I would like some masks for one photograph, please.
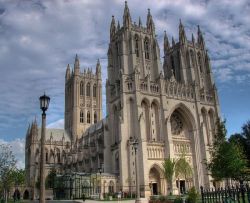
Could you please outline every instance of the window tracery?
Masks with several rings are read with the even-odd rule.
[[[183,122],[182,122],[180,117],[179,116],[179,115],[174,113],[171,117],[171,121],[170,119],[171,125],[171,131],[173,135],[179,135],[183,129]]]

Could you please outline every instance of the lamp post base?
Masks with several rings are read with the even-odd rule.
[[[147,198],[137,198],[135,201],[135,203],[148,203],[149,201],[149,199]]]

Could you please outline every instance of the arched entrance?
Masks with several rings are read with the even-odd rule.
[[[29,200],[29,191],[27,190],[26,189],[23,195],[23,199],[27,200],[28,198]]]
[[[195,135],[195,122],[193,114],[190,111],[185,105],[180,105],[176,108],[175,108],[171,114],[169,121],[170,122],[168,126],[170,128],[169,130],[173,144],[173,154],[175,158],[176,159],[177,159],[184,156],[184,157],[186,161],[192,169],[191,175],[189,172],[189,174],[184,171],[188,171],[186,170],[182,170],[183,172],[178,174],[178,176],[174,182],[176,182],[176,186],[174,183],[174,189],[177,188],[179,194],[180,193],[185,193],[186,190],[193,186],[193,173],[195,173],[198,171],[193,171],[194,170],[193,166],[195,165],[195,161],[196,159],[194,149],[195,151],[195,143],[194,139]]]
[[[162,194],[163,190],[162,192],[162,184],[161,169],[159,167],[155,166],[154,166],[150,169],[149,174],[149,184],[151,192],[151,195],[157,195]]]

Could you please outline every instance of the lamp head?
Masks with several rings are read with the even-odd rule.
[[[43,112],[44,114],[47,109],[48,109],[50,101],[50,97],[46,95],[45,96],[45,92],[44,95],[40,97],[40,108]]]

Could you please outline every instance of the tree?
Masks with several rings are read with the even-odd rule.
[[[46,179],[46,180],[45,184],[46,188],[53,188],[54,186],[54,182],[56,175],[56,171],[53,167],[53,169],[51,169]]]
[[[193,173],[192,167],[190,165],[187,161],[185,157],[185,154],[183,153],[180,158],[176,161],[175,168],[175,177],[177,178],[178,182],[178,191],[180,195],[180,186],[179,179],[182,177],[184,177],[185,180],[192,177]]]
[[[14,170],[16,163],[16,161],[10,146],[9,145],[1,144],[0,145],[0,182],[2,190],[3,195],[2,195],[4,198],[6,203],[7,203],[8,193],[9,193],[10,185],[13,184],[12,170]]]
[[[211,159],[209,163],[207,165],[208,170],[210,171],[213,178],[217,181],[230,178],[237,180],[241,180],[242,179],[242,175],[246,169],[246,164],[247,164],[243,153],[240,147],[236,144],[232,142],[227,141],[226,138],[226,134],[225,121],[218,121],[217,124],[217,133],[216,133],[214,142],[213,147],[211,151]],[[235,135],[235,141],[239,139],[236,139],[237,135],[236,137]]]
[[[173,188],[172,186],[173,178],[175,167],[175,162],[173,158],[172,160],[169,156],[169,158],[165,159],[163,163],[162,163],[164,170],[164,175],[167,181],[168,186],[170,193],[171,195],[172,193],[172,188]]]

